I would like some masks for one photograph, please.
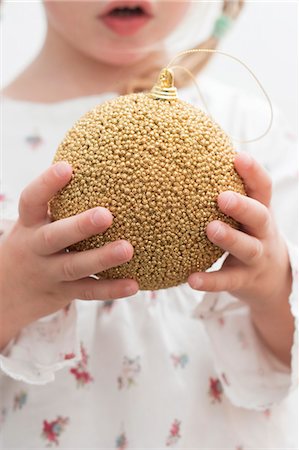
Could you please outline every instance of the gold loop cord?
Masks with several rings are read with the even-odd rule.
[[[232,137],[233,140],[239,143],[249,143],[256,142],[260,140],[268,134],[272,126],[273,122],[273,118],[274,116],[272,103],[270,98],[262,84],[251,69],[243,61],[236,57],[227,53],[218,50],[212,49],[192,49],[190,50],[182,51],[175,56],[170,62],[167,66],[167,69],[171,69],[173,64],[175,60],[185,55],[195,53],[214,53],[222,55],[234,60],[241,64],[250,74],[254,79],[260,88],[266,99],[268,103],[270,110],[270,120],[268,125],[266,129],[262,134],[255,138],[247,140],[240,140]],[[199,89],[196,78],[195,78],[192,73],[192,77],[196,83]]]
[[[178,69],[180,69],[184,71],[189,75],[193,82],[197,90],[198,94],[205,109],[208,114],[211,118],[213,118],[210,112],[204,97],[201,91],[198,83],[196,78],[190,70],[183,66],[177,65],[171,67],[173,70]]]

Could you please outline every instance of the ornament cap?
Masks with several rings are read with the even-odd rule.
[[[178,98],[176,86],[175,88],[174,83],[174,75],[172,70],[167,68],[163,68],[160,73],[157,82],[153,87],[149,94],[152,98],[156,99],[171,100],[175,100]]]

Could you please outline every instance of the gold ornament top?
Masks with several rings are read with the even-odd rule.
[[[173,71],[167,68],[163,68],[158,78],[157,83],[153,87],[149,95],[151,97],[155,99],[171,100],[175,100],[178,98],[176,86],[175,88],[174,83],[174,76]]]

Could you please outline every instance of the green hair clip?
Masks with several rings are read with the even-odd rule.
[[[219,17],[215,22],[212,36],[216,38],[217,39],[221,39],[227,32],[231,27],[233,22],[232,18],[225,14],[223,14],[219,16]]]

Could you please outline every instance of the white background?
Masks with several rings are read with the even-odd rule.
[[[233,29],[223,41],[221,47],[223,51],[229,52],[240,58],[252,68],[270,95],[271,99],[283,110],[289,120],[294,132],[297,132],[297,1],[257,1],[247,1],[245,9]],[[1,30],[2,68],[1,72],[2,84],[6,84],[10,80],[23,68],[39,49],[45,32],[45,23],[41,4],[38,0],[29,2],[25,0],[14,1],[6,0],[2,9]],[[229,83],[240,86],[257,95],[261,95],[247,72],[236,64],[221,56],[217,56],[207,70],[212,76]],[[209,2],[209,7],[213,8],[219,1]],[[197,28],[193,27],[192,33]],[[199,22],[197,29],[201,26]]]

